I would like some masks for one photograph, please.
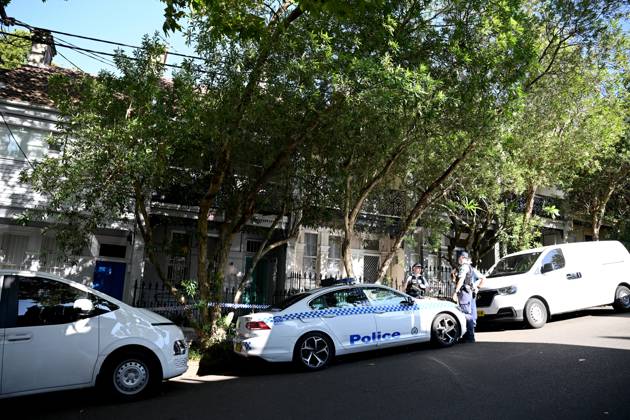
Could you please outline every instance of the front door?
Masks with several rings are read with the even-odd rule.
[[[242,300],[243,303],[249,303],[264,304],[268,302],[268,283],[269,261],[265,259],[258,260],[258,262],[252,274],[252,280],[245,290]],[[246,257],[246,272],[250,269],[252,262],[252,257]]]
[[[123,293],[126,267],[126,263],[103,261],[97,261],[96,264],[94,273],[93,288],[109,295],[119,300],[123,300]]]
[[[60,387],[89,384],[92,379],[97,358],[99,341],[98,326],[99,318],[93,314],[82,314],[76,303],[78,299],[97,299],[90,294],[64,283],[45,278],[21,276],[5,276],[5,281],[10,280],[9,299],[5,330],[2,377],[3,393],[13,393]]]
[[[379,342],[379,346],[385,346],[396,345],[403,342],[407,342],[416,341],[423,336],[427,334],[427,331],[422,331],[420,327],[420,319],[419,315],[420,311],[412,305],[407,304],[408,298],[404,295],[391,290],[379,287],[367,287],[363,289],[374,309],[377,331],[380,338]]]

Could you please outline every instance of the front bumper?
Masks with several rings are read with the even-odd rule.
[[[477,314],[478,320],[483,320],[488,321],[495,320],[518,321],[522,321],[523,319],[522,310],[517,310],[512,307],[505,307],[497,310],[496,313],[491,313],[487,312],[488,308],[477,308]]]
[[[477,297],[477,314],[478,320],[498,320],[519,321],[523,321],[523,310],[520,304],[516,303],[514,295],[499,295],[496,290],[482,290]]]
[[[169,361],[163,373],[163,379],[167,379],[182,375],[187,371],[188,367],[188,351],[182,355],[172,356]]]

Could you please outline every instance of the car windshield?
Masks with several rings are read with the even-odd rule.
[[[512,275],[521,274],[529,271],[542,252],[533,252],[531,253],[522,254],[505,257],[498,262],[488,277],[495,277]]]
[[[307,292],[305,293],[299,293],[288,297],[282,301],[278,303],[272,305],[270,309],[273,311],[280,311],[285,309],[304,298],[310,295],[312,292]]]

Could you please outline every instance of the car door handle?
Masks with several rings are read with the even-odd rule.
[[[26,333],[22,334],[18,334],[8,335],[7,337],[7,341],[10,342],[28,341],[32,338],[32,334],[30,333]]]
[[[333,318],[337,316],[334,314],[325,314],[320,316],[323,318]]]
[[[574,279],[578,279],[582,277],[582,276],[581,272],[576,272],[574,273],[570,273],[566,274],[567,279],[571,279],[570,280]]]
[[[381,310],[376,310],[372,313],[379,314],[383,314],[387,311]]]

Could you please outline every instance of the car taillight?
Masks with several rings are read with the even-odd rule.
[[[270,328],[265,322],[261,321],[251,321],[246,323],[245,327],[250,330],[270,330]]]

